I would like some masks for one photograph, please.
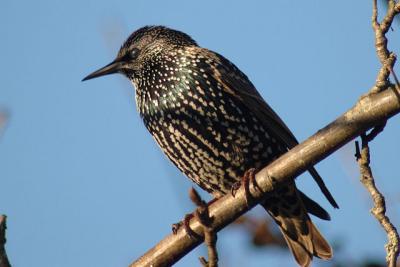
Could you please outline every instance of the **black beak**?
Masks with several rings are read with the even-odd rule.
[[[102,76],[117,73],[120,69],[122,64],[121,63],[117,58],[116,60],[94,72],[82,79],[82,81],[84,81]]]

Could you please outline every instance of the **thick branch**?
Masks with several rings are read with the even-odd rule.
[[[10,263],[9,263],[7,255],[5,249],[6,237],[5,239],[6,225],[6,216],[4,215],[0,215],[0,267],[11,267]]]
[[[321,130],[279,158],[256,174],[256,182],[263,193],[252,187],[250,191],[254,200],[248,208],[245,193],[242,186],[233,198],[230,193],[209,205],[210,216],[214,218],[212,227],[217,231],[229,224],[262,200],[263,196],[285,182],[289,181],[328,156],[348,142],[376,125],[381,124],[391,117],[400,112],[400,101],[399,94],[393,86],[383,91],[365,96],[358,101],[355,106]],[[177,261],[203,241],[189,238],[183,229],[179,229],[176,234],[170,234],[130,266],[169,266]],[[192,219],[189,227],[201,236],[202,227],[198,220]]]

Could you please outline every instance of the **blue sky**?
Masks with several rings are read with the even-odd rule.
[[[196,1],[37,1],[6,1],[0,10],[0,83],[0,109],[9,110],[10,119],[0,141],[0,213],[8,215],[7,250],[13,266],[125,266],[170,232],[171,224],[178,221],[193,208],[186,194],[191,184],[167,161],[146,131],[135,109],[134,89],[122,76],[114,75],[84,83],[80,80],[89,73],[111,61],[122,43],[133,30],[147,24],[162,24],[181,30],[191,35],[201,45],[225,55],[247,74],[264,97],[302,141],[353,105],[357,99],[373,85],[379,65],[374,50],[370,20],[372,1],[316,1]],[[331,223],[313,219],[331,243],[345,243],[346,250],[336,254],[355,260],[367,257],[384,257],[385,235],[368,212],[372,202],[358,181],[357,166],[354,159],[354,144],[350,143],[316,166],[342,208],[333,211],[307,174],[298,179],[299,186],[328,210],[332,218]],[[397,227],[400,223],[398,163],[400,120],[398,116],[390,120],[385,130],[372,144],[372,165],[378,185],[387,196],[388,212]],[[289,254],[273,248],[255,250],[249,247],[247,237],[238,229],[225,229],[219,235],[221,266],[292,266],[294,262]],[[206,253],[201,246],[175,266],[199,266],[197,257]],[[391,34],[390,45],[399,54],[398,23]]]

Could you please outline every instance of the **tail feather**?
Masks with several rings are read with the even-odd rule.
[[[306,211],[320,215],[324,218],[329,217],[326,211],[313,201],[297,190],[294,183],[281,188],[265,201],[262,205],[277,223],[294,257],[299,265],[303,267],[309,266],[314,256],[324,259],[330,259],[333,253],[330,246],[320,233],[309,217]]]
[[[309,213],[321,219],[325,220],[329,220],[331,219],[330,216],[326,210],[324,209],[317,203],[311,199],[309,197],[299,190],[298,190],[300,197],[301,198],[306,209]]]
[[[312,242],[314,246],[314,256],[316,256],[322,259],[327,260],[333,257],[333,253],[332,249],[329,244],[324,238],[314,224],[309,219],[308,223],[312,238]]]
[[[339,208],[338,204],[337,203],[328,189],[325,184],[323,180],[319,174],[314,167],[312,167],[308,170],[316,182],[319,187],[321,191],[330,203],[334,208]]]
[[[312,260],[313,256],[314,255],[310,254],[310,250],[312,249],[312,245],[309,239],[295,241],[289,237],[287,235],[283,234],[289,248],[298,264],[303,267],[305,267],[309,266]]]

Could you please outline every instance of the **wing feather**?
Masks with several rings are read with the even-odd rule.
[[[221,55],[206,49],[202,49],[202,53],[206,53],[208,58],[213,58],[215,64],[211,71],[215,77],[223,86],[226,91],[235,97],[240,99],[253,114],[262,122],[264,127],[270,130],[274,136],[281,143],[285,145],[288,150],[299,144],[294,135],[283,121],[271,107],[265,101],[245,74],[240,71],[235,65]],[[337,204],[321,177],[313,166],[308,169],[308,170],[318,185],[322,192],[333,207],[338,208]]]

